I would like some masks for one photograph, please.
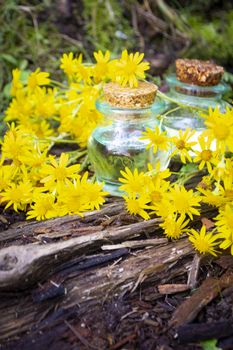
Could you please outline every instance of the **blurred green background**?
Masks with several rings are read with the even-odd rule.
[[[12,69],[18,67],[23,70],[32,70],[39,67],[52,73],[54,78],[60,78],[60,57],[62,53],[72,51],[76,53],[82,52],[86,60],[92,60],[93,50],[104,50],[108,49],[115,55],[125,48],[135,51],[145,52],[145,56],[151,63],[151,74],[162,76],[168,69],[172,69],[174,60],[178,57],[188,57],[206,59],[212,59],[217,63],[222,64],[229,73],[233,73],[233,1],[205,0],[185,0],[181,1],[175,0],[118,0],[49,0],[33,1],[1,0],[0,6],[0,110],[4,110],[9,98],[9,85]],[[233,84],[232,74],[226,74],[224,79]]]

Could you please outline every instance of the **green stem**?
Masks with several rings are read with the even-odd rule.
[[[75,140],[60,139],[52,138],[44,138],[46,139],[41,139],[40,142],[42,141],[43,142],[52,142],[58,144],[75,144],[79,143]]]
[[[70,163],[75,163],[78,159],[84,156],[87,152],[87,150],[82,150],[84,151],[73,151],[68,153],[70,154],[73,154],[73,156],[71,155],[71,157],[69,163],[72,164]],[[81,168],[80,166],[80,170],[81,172]]]
[[[51,79],[50,81],[52,84],[60,87],[66,89],[69,87],[55,80],[53,80]]]
[[[84,170],[89,162],[89,159],[87,154],[86,156],[81,164],[80,171],[81,172]]]
[[[177,105],[181,108],[186,108],[186,109],[188,108],[192,110],[202,111],[206,112],[206,109],[194,106],[187,106],[187,105],[180,102],[165,94],[158,90],[157,92],[157,96],[161,98],[162,100],[166,100],[172,103]]]

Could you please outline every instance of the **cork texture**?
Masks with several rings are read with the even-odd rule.
[[[223,67],[217,65],[209,61],[205,61],[194,59],[177,59],[175,63],[176,65],[176,73],[177,79],[185,83],[198,85],[201,86],[213,86],[219,84],[220,81],[224,72]]]
[[[138,87],[131,88],[129,87],[123,87],[116,83],[109,83],[105,84],[103,91],[105,100],[112,106],[122,108],[143,108],[151,105],[154,101],[158,88],[155,84],[150,83],[146,82],[139,82]]]

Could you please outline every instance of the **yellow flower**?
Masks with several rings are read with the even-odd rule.
[[[205,124],[207,127],[207,131],[206,129],[205,134],[212,140],[216,140],[216,149],[222,153],[224,153],[226,150],[233,151],[233,108],[231,109],[228,108],[226,113],[220,113],[218,105],[213,111],[210,107],[208,115],[204,115],[205,119]]]
[[[170,189],[169,197],[174,206],[175,210],[180,214],[186,214],[192,219],[193,219],[193,215],[200,215],[199,211],[195,208],[200,206],[201,198],[201,197],[193,192],[193,190],[186,190],[184,186],[178,186],[176,183],[173,188]]]
[[[160,181],[165,179],[171,176],[171,173],[169,169],[160,170],[161,166],[160,161],[158,161],[154,169],[150,163],[148,163],[148,172],[145,174],[149,176],[153,179],[153,182]]]
[[[9,184],[14,178],[15,174],[15,168],[9,165],[0,165],[0,191],[2,191],[6,189]]]
[[[82,216],[83,216],[83,212],[89,209],[90,202],[88,204],[86,199],[87,199],[85,191],[86,179],[86,178],[85,174],[83,178],[80,177],[72,182],[68,180],[65,185],[60,186],[60,189],[58,193],[58,202],[59,206],[64,209],[63,210],[64,214],[68,214],[71,215],[76,214]]]
[[[133,172],[127,167],[126,166],[125,171],[121,170],[120,172],[123,177],[124,178],[119,178],[119,181],[123,183],[123,185],[119,187],[120,190],[126,192],[130,195],[137,195],[145,192],[149,180],[148,175],[147,177],[143,171],[139,173],[137,167]]]
[[[204,224],[199,232],[193,229],[190,230],[189,235],[189,240],[197,251],[202,254],[207,254],[209,253],[215,256],[217,256],[217,252],[215,248],[213,248],[219,244],[219,240],[218,236],[213,234],[213,232],[206,233],[206,226],[205,228]]]
[[[12,73],[13,76],[11,88],[11,94],[12,96],[16,96],[16,94],[18,91],[18,90],[22,89],[23,85],[20,81],[21,70],[17,69],[17,68],[13,70]]]
[[[34,103],[31,97],[30,99],[27,94],[22,90],[18,90],[16,93],[16,96],[12,101],[7,109],[5,113],[5,121],[17,121],[21,124],[25,125],[28,123],[29,119],[33,113],[34,109]]]
[[[119,83],[123,86],[126,86],[128,83],[130,87],[137,87],[138,85],[138,79],[145,79],[145,71],[149,69],[149,63],[147,62],[140,62],[143,60],[144,54],[139,54],[139,52],[134,53],[136,54],[130,53],[130,55],[126,49],[122,53],[121,58],[117,61],[116,62],[116,66],[111,69],[116,71],[112,72],[115,76],[115,81]]]
[[[14,182],[15,183],[10,183],[6,189],[2,192],[1,193],[1,202],[3,203],[7,202],[6,206],[5,204],[5,209],[9,208],[11,205],[15,211],[21,210],[25,210],[28,203],[29,204],[30,203],[32,199],[33,187],[30,181],[26,179],[17,184]]]
[[[179,136],[173,137],[171,140],[175,147],[174,151],[172,152],[171,157],[177,154],[178,155],[179,155],[182,162],[185,163],[186,163],[186,157],[191,163],[192,159],[189,152],[195,144],[196,146],[196,142],[190,141],[189,141],[193,136],[195,134],[195,130],[191,130],[190,128],[187,128],[185,131],[179,130]]]
[[[232,205],[227,204],[223,210],[222,211],[221,209],[219,214],[216,218],[216,225],[218,228],[218,233],[219,231],[218,237],[224,240],[223,241],[220,245],[220,248],[225,249],[231,247],[231,255],[233,255],[233,209]]]
[[[177,215],[169,215],[163,220],[165,221],[158,226],[162,227],[164,230],[164,234],[169,238],[178,239],[183,233],[187,232],[187,224],[189,223],[189,219],[188,218],[185,222],[185,215],[181,215],[177,220]]]
[[[79,164],[68,166],[69,162],[69,155],[65,153],[61,153],[60,157],[58,162],[54,157],[50,156],[49,159],[50,164],[44,164],[41,169],[41,173],[46,176],[40,181],[44,184],[45,188],[50,190],[51,191],[55,191],[60,189],[60,188],[63,184],[68,182],[68,179],[76,179],[81,176],[77,174],[80,168]]]
[[[110,56],[110,52],[111,51],[107,50],[104,55],[100,49],[98,52],[94,52],[94,56],[97,62],[94,68],[94,75],[95,79],[97,82],[102,81],[109,76],[109,64]]]
[[[31,219],[42,220],[49,219],[54,217],[59,216],[59,212],[55,203],[55,197],[53,194],[47,193],[41,193],[36,195],[35,203],[31,205],[31,209],[27,213],[27,220]]]
[[[92,183],[87,180],[88,175],[87,171],[83,176],[81,182],[83,186],[83,188],[85,192],[86,202],[88,205],[89,209],[94,210],[99,210],[101,205],[105,202],[105,196],[108,195],[108,192],[104,191],[103,190],[104,183],[100,184],[96,182]]]
[[[169,196],[165,193],[164,193],[161,199],[157,202],[153,201],[153,207],[152,205],[153,212],[152,210],[151,214],[155,213],[158,216],[163,218],[164,219],[173,215],[173,214],[176,215],[177,213],[176,209],[173,204],[168,197]]]
[[[158,150],[159,149],[165,151],[168,149],[168,138],[166,135],[166,131],[161,132],[160,128],[157,125],[154,130],[149,129],[151,128],[146,128],[146,131],[142,133],[143,137],[140,138],[143,140],[148,140],[150,141],[148,145],[145,147],[148,149],[153,146],[153,151],[155,154]]]
[[[82,63],[82,54],[79,55],[78,59],[76,58],[74,58],[74,56],[72,52],[68,53],[70,54],[66,54],[64,53],[61,59],[61,63],[60,68],[64,71],[66,75],[70,78],[74,77],[74,76],[77,71],[77,69],[78,65]]]
[[[151,204],[155,206],[155,207],[164,199],[167,192],[170,186],[170,183],[167,181],[162,180],[158,181],[153,181],[153,178],[152,180],[149,184],[148,197],[150,198]]]
[[[199,166],[199,170],[202,170],[204,167],[206,165],[209,172],[210,174],[212,170],[212,165],[214,165],[216,166],[218,162],[218,156],[217,152],[212,151],[211,148],[211,141],[208,137],[207,139],[202,136],[198,138],[199,144],[201,148],[201,151],[194,151],[196,155],[193,160],[195,162],[200,162]]]
[[[149,201],[148,198],[142,196],[142,197],[137,198],[136,195],[132,195],[130,196],[123,196],[126,202],[126,207],[128,212],[133,215],[139,215],[146,220],[147,220],[150,218],[149,214],[144,210],[146,209],[150,209],[152,208],[148,205],[147,205]]]
[[[37,87],[35,91],[34,92],[33,96],[30,96],[30,98],[33,102],[34,106],[34,110],[33,114],[37,117],[42,117],[42,120],[50,118],[54,116],[56,112],[56,90],[52,89],[49,89]]]
[[[12,123],[9,130],[6,132],[3,140],[2,147],[2,160],[9,159],[13,161],[14,165],[19,166],[22,164],[22,158],[28,151],[32,149],[33,146],[32,141],[29,136],[25,133],[23,129],[18,126],[17,128],[13,123]]]
[[[34,91],[38,86],[46,85],[50,84],[49,73],[45,72],[40,72],[40,68],[37,68],[36,71],[31,73],[28,78],[28,88],[30,91]]]
[[[219,192],[214,191],[214,192],[211,190],[206,190],[199,187],[198,186],[198,191],[203,194],[202,201],[204,203],[206,203],[212,206],[220,207],[225,204],[226,201],[225,200],[220,194],[219,196]]]

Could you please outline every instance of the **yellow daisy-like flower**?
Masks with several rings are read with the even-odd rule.
[[[60,189],[60,188],[63,184],[68,182],[69,179],[76,179],[80,177],[81,176],[77,174],[80,168],[79,164],[68,166],[69,162],[69,155],[65,153],[61,153],[60,157],[58,162],[54,157],[50,156],[49,159],[50,164],[44,164],[41,169],[41,174],[45,175],[45,177],[41,179],[41,182],[44,183],[45,188],[51,191],[55,191]]]
[[[100,81],[104,80],[109,74],[109,64],[110,56],[110,52],[111,51],[107,50],[104,55],[100,49],[98,52],[94,52],[94,57],[97,63],[96,64],[94,68],[94,73],[95,81],[99,82]]]
[[[145,193],[145,187],[148,183],[149,178],[145,175],[144,171],[139,173],[137,167],[133,172],[127,167],[126,166],[125,171],[120,171],[123,178],[119,178],[119,181],[123,183],[123,185],[119,187],[120,190],[126,192],[130,195],[136,195],[140,194]]]
[[[82,54],[79,55],[78,59],[76,58],[74,58],[74,56],[72,52],[68,53],[70,54],[63,54],[62,58],[61,59],[61,63],[60,67],[68,77],[69,78],[75,77],[74,76],[77,71],[77,69],[78,65],[82,63]]]
[[[88,204],[89,209],[94,210],[99,210],[101,205],[105,202],[105,196],[108,195],[108,192],[104,191],[103,190],[104,183],[96,183],[98,182],[93,183],[89,181],[88,180],[88,172],[86,172],[82,177],[81,182],[85,196],[86,203]]]
[[[185,215],[181,215],[177,220],[177,215],[170,215],[163,220],[165,221],[158,226],[163,227],[164,233],[168,238],[178,239],[183,233],[187,232],[187,226],[189,222],[189,219],[185,220]]]
[[[36,71],[31,73],[28,78],[28,88],[30,91],[34,91],[36,88],[36,87],[50,84],[49,73],[45,72],[41,72],[39,67],[38,69],[37,67]]]
[[[200,206],[201,198],[201,197],[193,192],[193,190],[186,190],[184,186],[178,186],[176,183],[173,188],[170,189],[169,197],[171,202],[172,202],[175,209],[179,214],[186,214],[191,218],[189,219],[193,219],[193,215],[200,215],[200,212],[195,208]]]
[[[2,192],[1,193],[1,203],[5,203],[6,201],[5,209],[10,208],[8,207],[13,206],[13,208],[16,212],[19,210],[25,210],[26,206],[31,202],[32,198],[33,191],[33,187],[30,181],[26,179],[25,179],[18,184],[14,183],[10,183],[6,189]]]
[[[137,199],[136,195],[132,195],[130,196],[123,196],[126,202],[126,207],[128,212],[133,215],[138,215],[147,220],[150,218],[149,214],[144,210],[146,209],[151,209],[151,208],[148,204],[149,200],[148,198],[143,196],[138,198]]]
[[[23,128],[20,128],[18,125],[17,128],[13,122],[10,126],[10,128],[6,133],[3,140],[2,147],[2,161],[6,160],[4,159],[9,159],[13,161],[14,165],[19,166],[21,166],[22,162],[22,158],[27,152],[33,148],[33,144],[31,139],[29,135],[25,132]]]
[[[21,89],[22,89],[23,85],[21,81],[20,83],[20,79],[21,71],[17,68],[12,71],[13,80],[12,78],[11,89],[11,91],[10,92],[12,96],[16,96],[17,92]]]
[[[204,115],[205,119],[205,124],[207,127],[205,134],[212,140],[216,140],[216,149],[222,153],[224,153],[226,150],[233,151],[233,108],[231,109],[227,108],[226,113],[220,113],[218,105],[213,111],[210,107],[208,115]]]
[[[138,85],[138,79],[145,79],[145,71],[149,69],[149,63],[147,62],[142,62],[144,56],[143,52],[141,55],[139,52],[134,53],[136,54],[131,53],[129,54],[127,50],[123,50],[121,57],[117,62],[116,60],[116,67],[113,66],[113,68],[111,68],[116,70],[112,73],[115,75],[115,81],[119,83],[123,86],[126,86],[128,83],[130,87],[137,87]]]
[[[171,155],[171,157],[177,155],[179,155],[181,160],[185,165],[186,161],[186,157],[188,161],[192,162],[192,159],[189,152],[195,144],[196,146],[196,142],[189,140],[194,137],[195,131],[196,130],[192,130],[189,128],[188,127],[185,131],[179,130],[179,136],[173,137],[171,140],[175,147]]]
[[[199,232],[193,229],[190,230],[189,235],[189,240],[197,251],[202,254],[207,254],[209,253],[215,256],[217,256],[217,251],[215,248],[219,243],[219,237],[212,232],[207,233],[206,230],[206,226],[205,228],[204,224]]]
[[[68,214],[71,215],[76,214],[82,216],[83,216],[83,212],[89,209],[91,204],[87,202],[85,187],[86,183],[86,175],[84,175],[83,178],[79,177],[78,179],[73,180],[73,182],[67,180],[66,184],[61,185],[58,194],[58,199],[57,197],[58,204],[63,210],[64,214]]]
[[[168,149],[168,145],[169,145],[168,141],[169,139],[166,135],[166,131],[161,132],[159,126],[156,126],[154,130],[149,129],[151,128],[146,128],[146,131],[141,134],[144,135],[140,138],[143,140],[149,140],[149,144],[145,147],[148,149],[151,147],[153,147],[153,152],[156,153],[159,149],[165,151]]]
[[[201,150],[202,151],[194,151],[196,156],[194,157],[193,162],[200,162],[199,166],[199,170],[202,170],[206,165],[209,172],[210,174],[212,170],[212,165],[214,165],[216,166],[218,162],[218,153],[211,150],[211,140],[202,136],[198,138],[199,143]]]
[[[27,220],[31,219],[42,220],[49,219],[54,217],[59,216],[60,212],[57,210],[57,206],[55,203],[55,197],[53,194],[49,193],[39,193],[41,194],[37,194],[35,199],[35,203],[31,205],[31,209],[27,213]]]
[[[219,231],[218,237],[224,240],[223,241],[220,245],[220,248],[225,249],[231,247],[231,255],[233,255],[233,206],[229,204],[228,203],[222,211],[221,209],[219,214],[216,218],[216,225],[218,228],[218,233]]]

